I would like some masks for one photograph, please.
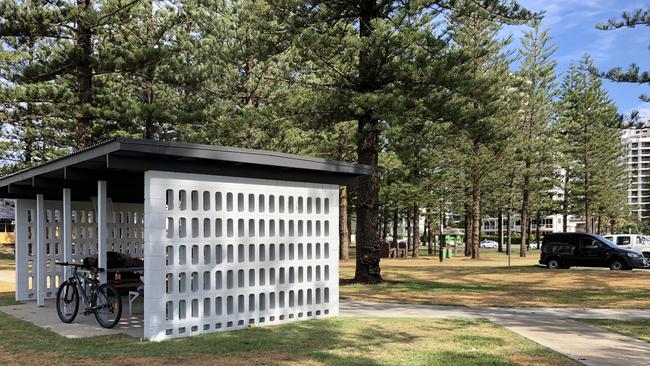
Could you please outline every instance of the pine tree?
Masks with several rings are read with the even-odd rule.
[[[522,194],[521,205],[521,236],[520,257],[526,257],[526,246],[529,242],[530,233],[528,232],[531,206],[531,198],[537,197],[541,200],[546,197],[553,186],[553,178],[555,169],[553,157],[553,145],[549,143],[548,139],[552,115],[556,83],[555,67],[557,63],[551,58],[556,48],[551,42],[548,32],[540,28],[540,23],[537,19],[532,25],[532,29],[524,32],[519,51],[521,62],[517,75],[520,83],[518,88],[521,94],[522,100],[520,108],[520,120],[517,124],[517,140],[518,159],[521,163],[522,184],[521,189]]]
[[[408,2],[380,2],[373,0],[315,2],[288,0],[272,0],[274,19],[287,23],[290,28],[287,32],[297,35],[293,43],[303,67],[290,74],[292,82],[306,86],[309,90],[303,95],[304,107],[323,123],[350,120],[357,120],[357,162],[377,167],[381,134],[381,121],[390,121],[441,84],[447,75],[444,70],[449,66],[442,58],[446,45],[444,30],[438,27],[439,20],[451,13],[466,13],[467,4],[463,1],[443,1],[432,3]],[[381,281],[379,262],[379,242],[377,235],[379,180],[378,172],[371,176],[361,178],[358,185],[357,224],[357,256],[355,280],[359,282],[375,283]],[[476,1],[485,11],[479,15],[515,22],[527,19],[531,15],[515,4],[498,1]]]
[[[469,253],[473,259],[480,259],[481,201],[488,184],[494,182],[491,178],[495,173],[507,149],[508,130],[504,124],[504,116],[510,114],[508,96],[513,88],[513,81],[510,75],[510,54],[504,50],[512,39],[498,40],[497,35],[501,29],[499,25],[487,20],[472,18],[457,23],[452,34],[455,45],[468,57],[469,61],[454,68],[458,79],[456,93],[450,103],[458,109],[451,122],[457,130],[456,144],[453,155],[458,158],[454,166],[461,167],[468,192],[468,209],[471,226],[468,235]]]
[[[610,19],[605,23],[601,23],[597,25],[597,29],[609,31],[624,28],[634,28],[638,26],[650,26],[650,8],[643,9],[639,8],[632,11],[624,11],[619,19]],[[639,66],[635,64],[631,64],[628,69],[624,71],[621,67],[614,68],[602,74],[605,78],[619,82],[625,82],[650,85],[650,71],[641,71]],[[650,96],[644,94],[639,97],[645,102],[650,102]]]
[[[580,212],[585,222],[587,232],[594,232],[593,221],[594,214],[608,206],[619,207],[624,205],[624,195],[617,193],[627,189],[621,178],[622,174],[621,155],[622,149],[616,108],[603,89],[601,81],[591,72],[593,65],[591,58],[585,55],[577,66],[572,64],[562,83],[559,104],[559,118],[556,128],[564,149],[564,169],[566,176],[566,189],[564,193],[575,212]]]

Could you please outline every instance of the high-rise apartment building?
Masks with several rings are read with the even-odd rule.
[[[633,218],[641,220],[650,218],[650,129],[645,128],[643,129],[628,129],[623,131],[622,136],[622,142],[625,147],[626,153],[626,162],[630,184],[628,190],[628,204],[630,204],[630,210]]]

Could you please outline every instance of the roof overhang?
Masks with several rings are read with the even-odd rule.
[[[97,194],[97,186],[92,183],[101,180],[107,181],[109,197],[118,202],[142,202],[144,194],[144,172],[150,170],[203,174],[342,185],[355,185],[360,176],[373,174],[372,166],[268,151],[185,143],[118,138],[52,161],[0,178],[0,198],[34,198],[35,194],[43,194],[46,199],[61,199],[63,188],[71,188],[74,200],[85,200]]]

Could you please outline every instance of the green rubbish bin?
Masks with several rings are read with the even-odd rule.
[[[453,254],[452,248],[448,248],[450,247],[446,248],[446,258],[450,258],[454,255]]]

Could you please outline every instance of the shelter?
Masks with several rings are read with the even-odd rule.
[[[338,185],[352,185],[362,175],[373,174],[370,166],[272,152],[194,144],[126,139],[116,139],[24,171],[0,178],[0,198],[16,199],[16,300],[32,300],[42,305],[45,299],[56,297],[56,290],[66,277],[65,268],[55,265],[56,261],[80,262],[84,257],[96,255],[99,267],[106,268],[109,250],[144,259],[144,337],[153,341],[210,332],[338,314]]]

